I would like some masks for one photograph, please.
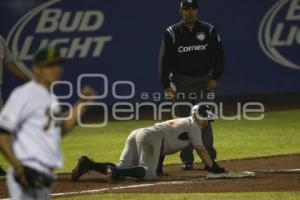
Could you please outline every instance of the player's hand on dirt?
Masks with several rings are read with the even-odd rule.
[[[227,172],[226,169],[220,166],[215,162],[214,161],[212,167],[210,167],[208,168],[208,172],[215,173],[226,173]]]
[[[82,97],[81,96],[80,101],[85,102],[91,102],[95,101],[94,95],[95,97],[96,93],[96,90],[94,88],[87,86],[85,86],[85,87],[81,89],[81,93]]]
[[[176,92],[170,87],[166,89],[165,90],[165,97],[168,99],[174,99],[176,94]]]
[[[213,79],[209,80],[208,79],[207,86],[207,90],[210,91],[214,91],[216,89],[218,82],[215,80],[211,80]]]

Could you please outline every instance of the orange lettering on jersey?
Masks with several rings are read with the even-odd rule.
[[[167,121],[167,124],[171,125],[171,126],[176,124],[176,121],[178,120],[175,119]]]

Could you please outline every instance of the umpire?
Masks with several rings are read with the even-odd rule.
[[[214,100],[214,94],[218,81],[223,74],[225,63],[225,59],[223,45],[220,38],[213,25],[198,20],[198,5],[197,0],[182,0],[180,7],[181,21],[167,28],[161,45],[160,54],[160,79],[165,91],[166,96],[173,99],[177,103],[189,103],[194,105],[202,102]],[[204,145],[207,149],[212,160],[215,160],[217,153],[213,146],[213,137],[211,123],[203,131],[202,138]],[[182,161],[182,170],[192,170],[194,159],[192,145],[181,152],[180,156]],[[175,106],[175,112],[177,117],[186,117],[190,115],[190,106]]]

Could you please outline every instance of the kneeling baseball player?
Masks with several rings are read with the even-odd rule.
[[[216,162],[212,161],[207,151],[203,145],[201,137],[201,129],[208,125],[208,120],[212,119],[209,107],[205,105],[201,106],[197,105],[192,108],[192,113],[190,117],[175,119],[156,124],[150,127],[138,129],[131,132],[127,139],[125,147],[120,158],[120,162],[116,165],[109,163],[97,163],[85,156],[82,156],[72,173],[72,180],[76,181],[85,173],[90,170],[94,170],[107,175],[111,183],[123,177],[132,177],[147,180],[153,180],[157,178],[157,171],[160,157],[163,156],[173,154],[187,147],[191,143],[201,159],[208,166],[208,172],[217,174],[227,172],[224,168],[219,166]]]
[[[49,199],[52,184],[55,178],[53,174],[53,170],[63,166],[63,159],[60,148],[61,138],[71,131],[77,122],[77,118],[86,112],[86,107],[80,108],[79,103],[93,100],[80,99],[73,107],[67,120],[60,120],[61,116],[61,108],[59,107],[57,98],[50,90],[52,83],[59,80],[63,72],[63,60],[56,49],[50,48],[46,48],[41,50],[35,55],[32,69],[36,79],[18,87],[13,91],[0,114],[0,148],[3,154],[12,167],[7,173],[7,182],[10,195],[12,200]],[[96,92],[91,88],[85,87],[82,91],[82,95],[87,96],[92,96]]]

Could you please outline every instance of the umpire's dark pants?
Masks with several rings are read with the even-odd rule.
[[[215,99],[208,98],[206,87],[207,87],[208,76],[198,77],[193,77],[182,75],[177,74],[173,74],[171,77],[171,81],[173,89],[175,89],[176,93],[175,104],[176,105],[175,109],[175,113],[177,117],[186,117],[191,115],[191,107],[187,105],[183,105],[181,106],[177,103],[189,103],[195,105],[201,102],[211,102]],[[211,123],[202,130],[202,137],[203,143],[207,150],[212,160],[216,160],[217,153],[213,145],[213,133]],[[181,151],[180,157],[183,164],[192,164],[194,160],[193,151],[192,145]]]

